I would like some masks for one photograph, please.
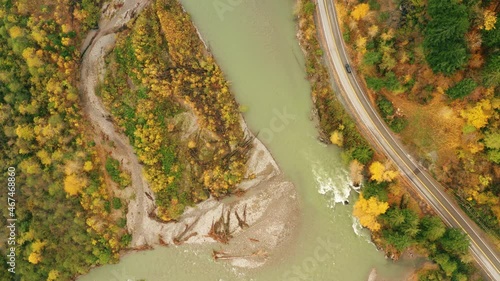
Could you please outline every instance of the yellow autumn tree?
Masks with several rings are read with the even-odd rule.
[[[378,34],[379,28],[377,25],[371,25],[368,29],[368,35],[372,38],[373,38]]]
[[[490,100],[485,99],[478,102],[475,106],[471,108],[466,110],[462,110],[460,114],[466,120],[468,124],[473,126],[477,129],[480,129],[487,125],[492,112],[492,108]]]
[[[33,242],[31,246],[34,253],[35,252],[40,253],[42,251],[46,244],[46,242],[43,242],[39,240],[38,240],[34,242]]]
[[[84,164],[83,169],[84,171],[89,172],[93,169],[93,165],[91,161],[86,161]]]
[[[497,206],[500,202],[499,203],[499,198],[492,193],[493,192],[487,191],[489,192],[484,192],[478,193],[474,199],[476,200],[478,204],[485,205]]]
[[[29,255],[28,260],[29,262],[33,264],[38,264],[42,259],[42,258],[41,254],[36,252],[33,252]]]
[[[365,3],[361,3],[357,5],[356,5],[351,13],[351,15],[355,20],[359,20],[362,18],[366,16],[369,10],[369,4]]]
[[[194,140],[190,140],[188,143],[188,148],[192,149],[195,148],[196,148],[196,142]]]
[[[474,154],[484,150],[484,144],[476,141],[475,142],[471,142],[467,144],[467,147],[472,154]]]
[[[394,36],[395,32],[394,29],[390,28],[389,29],[388,31],[382,33],[380,37],[383,41],[388,41],[395,37]]]
[[[496,217],[499,222],[500,220],[500,205],[495,205],[497,206],[492,206],[491,210],[492,210]]]
[[[18,125],[15,131],[17,136],[22,139],[25,140],[29,141],[33,140],[35,136],[34,137],[33,129],[31,125]]]
[[[356,40],[356,47],[359,53],[360,52],[362,54],[366,53],[366,48],[367,38],[362,36],[359,36]]]
[[[381,182],[385,181],[389,182],[393,180],[398,174],[398,172],[396,171],[388,170],[385,165],[378,161],[375,161],[370,165],[369,170],[371,174],[371,180],[376,180],[374,181]]]
[[[46,281],[54,281],[58,279],[60,274],[60,272],[56,270],[52,269],[49,273]]]
[[[330,141],[334,144],[339,145],[337,146],[342,147],[344,141],[343,134],[337,130],[333,131],[330,136]]]
[[[43,242],[39,240],[37,240],[31,244],[32,251],[28,258],[28,261],[33,264],[38,264],[42,259],[41,251],[42,251],[46,244],[46,242]]]
[[[373,231],[379,231],[381,226],[377,219],[378,216],[385,213],[389,207],[388,203],[380,201],[375,197],[371,197],[368,199],[364,199],[362,192],[359,198],[357,202],[356,202],[354,206],[353,213],[359,220],[361,225]]]
[[[33,48],[31,47],[27,47],[29,48],[24,49],[22,53],[23,58],[25,59],[27,64],[30,69],[33,68],[37,68],[42,67],[44,63],[41,59],[41,54],[42,54],[41,50],[37,51]]]
[[[484,10],[483,15],[483,23],[481,27],[483,29],[488,31],[494,29],[496,24],[497,18],[494,11],[489,10]]]
[[[50,165],[52,162],[52,160],[50,154],[45,150],[43,149],[39,151],[36,154],[39,158],[42,164],[46,165]]]
[[[82,189],[85,185],[85,181],[79,178],[77,175],[73,174],[68,174],[70,175],[67,175],[64,181],[64,189],[68,194],[72,196],[77,195],[81,192]]]
[[[20,163],[19,166],[26,174],[31,175],[35,175],[40,174],[42,170],[41,169],[39,163],[33,158],[27,158]]]
[[[14,39],[18,37],[20,37],[24,35],[23,29],[17,26],[12,26],[9,30],[9,34],[12,39]]]

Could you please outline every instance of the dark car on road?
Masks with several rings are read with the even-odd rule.
[[[345,68],[348,73],[352,73],[350,65],[346,63],[345,66]]]

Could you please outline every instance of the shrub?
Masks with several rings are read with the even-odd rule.
[[[405,129],[408,124],[408,120],[406,118],[398,117],[396,118],[395,118],[389,123],[389,127],[396,133],[400,133],[401,132]]]
[[[377,99],[377,105],[384,118],[385,118],[394,114],[394,107],[392,103],[388,99],[383,96],[379,95]]]
[[[474,80],[469,78],[466,78],[461,81],[457,83],[446,91],[446,93],[449,97],[453,99],[462,98],[468,95],[477,87],[477,83]]]
[[[370,10],[376,10],[376,11],[380,10],[380,6],[381,7],[377,0],[369,0],[368,3],[370,7]]]
[[[120,198],[114,197],[112,201],[113,208],[117,210],[121,208],[122,207],[122,203]]]
[[[304,4],[303,9],[304,9],[304,13],[310,15],[314,13],[315,9],[315,4],[312,2],[306,2],[308,3]]]
[[[113,158],[109,157],[107,157],[105,165],[105,168],[111,178],[114,182],[118,183],[120,182],[120,178],[119,161]]]
[[[368,88],[378,91],[385,87],[385,81],[382,79],[376,77],[372,77],[366,76],[366,81]]]

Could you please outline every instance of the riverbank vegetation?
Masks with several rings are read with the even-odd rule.
[[[0,10],[0,145],[0,159],[3,164],[2,181],[7,183],[7,166],[16,168],[16,250],[15,278],[7,269],[6,247],[0,249],[0,280],[73,280],[93,267],[118,261],[120,252],[129,246],[131,236],[126,229],[126,217],[131,179],[119,160],[112,157],[113,143],[92,128],[82,113],[81,102],[77,88],[81,55],[78,48],[89,30],[98,26],[101,2],[92,0],[74,1],[15,1],[3,0]],[[117,46],[108,59],[109,70],[100,92],[113,114],[112,118],[128,135],[146,168],[148,179],[155,192],[158,218],[167,221],[177,218],[185,207],[210,196],[221,197],[232,191],[245,174],[246,151],[251,147],[241,128],[238,107],[219,68],[207,53],[187,15],[176,1],[162,0],[156,2],[119,37]],[[9,208],[1,208],[4,221],[9,217]],[[2,228],[0,237],[7,242],[7,228]],[[2,192],[0,200],[7,202],[8,192]]]
[[[117,124],[128,137],[145,169],[146,178],[155,196],[156,216],[163,221],[175,220],[183,213],[184,208],[206,199],[211,195],[218,198],[233,192],[246,173],[246,153],[250,147],[250,142],[244,136],[237,104],[219,67],[205,48],[188,16],[176,0],[159,0],[142,12],[128,30],[119,34],[116,46],[107,59],[107,72],[104,81],[100,86],[98,92]]]
[[[313,3],[309,1],[299,1],[297,12],[299,16],[298,23],[300,31],[299,38],[301,46],[305,52],[306,60],[306,69],[308,78],[311,82],[312,91],[312,95],[319,121],[319,127],[322,138],[327,141],[329,140],[344,148],[346,157],[351,160],[356,160],[362,164],[366,164],[372,159],[373,151],[367,142],[360,134],[355,124],[344,108],[341,102],[333,96],[335,95],[331,86],[328,71],[323,62],[323,52],[317,37],[317,31],[314,21],[314,15],[315,7]]]
[[[93,132],[82,115],[77,87],[80,54],[77,47],[88,30],[96,26],[98,17],[99,1],[13,1],[3,0],[0,10],[0,129],[0,159],[2,172],[0,179],[7,184],[7,167],[11,166],[16,169],[15,215],[16,221],[16,245],[15,276],[7,271],[5,246],[0,249],[1,280],[72,280],[75,276],[88,271],[90,267],[109,263],[118,260],[118,253],[128,245],[131,236],[124,230],[126,209],[112,191],[104,165],[106,153],[101,146],[93,141]],[[3,227],[0,233],[3,241],[7,241],[7,228]],[[1,192],[0,197],[1,202],[7,202],[7,192]],[[6,206],[2,211],[2,219],[6,221],[8,210]]]
[[[359,218],[361,224],[372,231],[372,239],[380,247],[393,259],[398,259],[400,255],[406,251],[427,257],[439,266],[438,268],[422,271],[419,280],[474,280],[478,278],[477,271],[471,263],[472,258],[468,251],[469,242],[467,237],[461,230],[446,227],[439,217],[433,215],[428,206],[416,203],[420,200],[416,194],[417,201],[410,194],[402,189],[402,181],[397,172],[390,167],[390,163],[382,163],[374,160],[369,167],[369,179],[364,185],[359,199],[354,206],[354,215]]]
[[[390,127],[396,132],[413,152],[420,157],[434,176],[456,196],[457,200],[470,217],[500,244],[500,160],[498,147],[500,111],[500,22],[497,18],[500,7],[497,2],[474,0],[470,1],[434,0],[417,1],[403,0],[381,0],[365,1],[349,0],[336,3],[345,39],[357,72],[365,81],[371,97]],[[363,5],[368,5],[368,9],[358,9]]]
[[[478,278],[477,271],[471,263],[472,258],[468,252],[468,239],[460,230],[448,228],[432,211],[421,199],[408,188],[404,188],[404,182],[392,165],[380,155],[374,155],[371,148],[358,132],[353,121],[346,113],[330,86],[330,79],[327,71],[323,64],[323,53],[319,44],[314,19],[315,6],[311,0],[300,0],[297,10],[299,25],[299,40],[306,53],[308,73],[312,88],[312,94],[319,116],[321,134],[330,135],[331,142],[344,148],[348,159],[353,160],[351,167],[361,168],[366,178],[362,191],[354,207],[354,215],[359,218],[361,224],[372,231],[372,240],[392,258],[396,259],[406,252],[413,252],[429,258],[435,265],[419,273],[420,280],[474,280]],[[375,101],[384,119],[395,132],[405,131],[411,120],[396,107],[391,99],[380,94]],[[394,72],[383,77],[374,76],[371,85],[381,91],[403,91],[405,84],[400,83]],[[366,17],[370,10],[381,8],[375,0],[368,3],[359,3],[351,9],[351,16],[358,21]],[[359,57],[369,65],[374,65],[384,59],[384,52]],[[352,40],[357,35],[348,31],[344,35],[345,39]],[[371,27],[372,34],[379,34],[379,27]],[[359,40],[358,45],[366,46],[366,38]],[[385,56],[386,63],[391,61],[388,57],[389,52]],[[390,41],[389,34],[383,37]],[[358,154],[359,150],[367,153]]]

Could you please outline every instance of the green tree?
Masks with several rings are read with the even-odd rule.
[[[449,97],[453,99],[462,98],[468,95],[477,87],[477,83],[474,80],[469,78],[466,78],[461,81],[457,83],[446,91],[446,93]]]
[[[112,201],[113,208],[116,209],[120,209],[122,207],[122,203],[120,198],[114,197]]]
[[[457,274],[457,272],[453,274],[452,281],[467,281],[468,279],[467,275],[464,274],[459,272]]]
[[[363,59],[363,63],[367,65],[376,65],[381,62],[382,56],[383,55],[379,52],[375,51],[370,51],[365,54]]]
[[[448,277],[451,277],[458,267],[457,263],[448,255],[443,253],[444,254],[439,254],[434,257],[434,261],[438,264]]]
[[[391,101],[390,101],[385,97],[381,95],[379,95],[377,99],[377,105],[379,109],[382,114],[382,117],[387,118],[385,117],[390,116],[394,114],[394,107]]]
[[[119,183],[120,181],[120,174],[121,174],[120,169],[119,167],[120,163],[119,161],[113,158],[108,156],[106,160],[105,167],[106,170],[111,178],[114,182]]]
[[[484,141],[486,147],[492,149],[500,149],[500,132],[489,132],[485,134]]]
[[[390,208],[387,212],[387,213],[383,215],[383,218],[388,226],[391,227],[398,227],[405,222],[405,216],[402,211],[398,208]]]
[[[100,1],[96,0],[82,0],[81,2],[81,6],[84,11],[86,11],[87,15],[87,16],[84,21],[84,25],[86,29],[91,29],[96,28],[98,27],[98,23],[100,16]]]
[[[447,252],[454,255],[463,255],[467,253],[469,245],[469,241],[465,233],[458,229],[454,228],[449,228],[442,237],[438,240],[443,249]]]
[[[402,212],[405,218],[404,222],[399,228],[402,233],[413,238],[418,234],[420,230],[419,227],[419,219],[418,214],[414,211],[410,209],[403,209]]]
[[[309,15],[314,13],[315,10],[315,6],[314,2],[309,1],[303,5],[303,9],[305,14],[309,14]]]
[[[366,76],[365,78],[368,88],[372,89],[376,91],[380,91],[381,89],[385,87],[385,82],[383,79],[375,77]]]
[[[370,162],[373,156],[373,150],[368,146],[356,146],[352,151],[351,155],[352,159],[354,159],[365,165],[369,162]]]
[[[432,242],[437,240],[441,238],[445,233],[446,231],[446,227],[444,224],[438,217],[434,216],[427,216],[421,219],[420,226],[421,231],[420,233],[420,237],[427,240]]]
[[[395,247],[398,251],[402,252],[403,251],[414,243],[414,240],[410,237],[409,236],[399,232],[388,230],[384,230],[383,232],[383,236],[387,243]]]
[[[500,149],[492,149],[494,150],[489,150],[487,153],[488,159],[493,162],[497,164],[500,164]]]
[[[388,200],[388,196],[387,191],[388,184],[387,182],[383,182],[379,183],[375,181],[369,181],[364,184],[363,189],[363,193],[365,197],[366,198],[375,197],[379,200],[382,201],[386,201]]]
[[[490,54],[486,62],[486,64],[483,71],[483,78],[484,82],[487,86],[496,87],[500,86],[500,51],[497,51],[491,54]],[[499,44],[500,46],[500,41]]]
[[[403,131],[407,126],[409,122],[408,121],[406,118],[401,117],[397,117],[395,118],[389,122],[389,126],[395,133],[399,133]]]
[[[497,19],[496,23],[494,28],[488,31],[484,30],[482,35],[483,40],[483,44],[487,47],[494,49],[498,49],[500,45],[500,20]]]
[[[467,44],[464,37],[470,25],[467,7],[463,4],[454,0],[428,0],[427,12],[431,19],[427,24],[424,31],[425,36],[424,41],[424,47],[426,51],[425,58],[434,72],[440,72],[448,75],[454,73],[455,71],[464,67],[467,61]]]

